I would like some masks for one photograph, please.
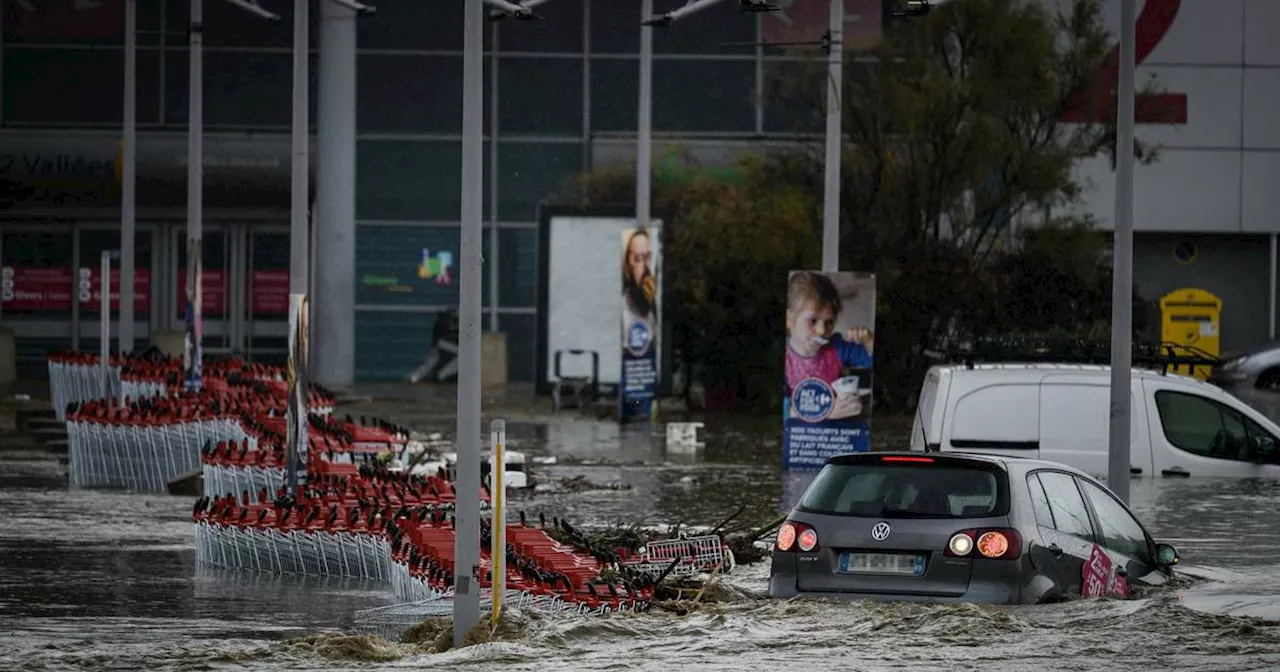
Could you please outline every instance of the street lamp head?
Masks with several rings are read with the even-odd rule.
[[[496,8],[489,12],[488,17],[489,21],[499,21],[509,17],[519,20],[541,20],[544,18],[532,11],[532,6],[540,3],[535,0],[526,0],[522,2],[512,2],[508,0],[485,0],[486,4]]]
[[[653,18],[643,21],[641,25],[655,27],[669,27],[673,22],[673,17],[670,13],[654,16]]]

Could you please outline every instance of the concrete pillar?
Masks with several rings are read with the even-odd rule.
[[[334,2],[321,2],[317,136],[315,238],[315,279],[312,321],[314,332],[312,376],[315,383],[334,388],[349,387],[355,380],[354,326],[355,318],[356,60],[357,33],[355,12]]]

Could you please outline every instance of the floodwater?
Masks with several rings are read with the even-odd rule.
[[[40,453],[0,452],[0,669],[25,670],[420,668],[535,670],[673,669],[694,664],[701,670],[769,669],[792,663],[816,669],[887,670],[1163,669],[1236,672],[1280,668],[1280,482],[1197,479],[1134,480],[1131,496],[1135,510],[1158,539],[1178,545],[1188,581],[1143,599],[1125,602],[1089,600],[1033,607],[913,606],[762,598],[768,565],[741,566],[725,580],[725,598],[690,617],[662,612],[583,617],[522,615],[514,634],[501,641],[441,654],[356,634],[351,617],[356,610],[396,602],[387,586],[369,582],[256,575],[199,568],[194,564],[189,498],[93,491],[68,491],[62,467]],[[559,418],[508,422],[508,444],[534,458],[529,470],[542,482],[578,477],[616,489],[545,489],[513,495],[512,507],[532,514],[567,515],[574,524],[621,522],[713,524],[745,506],[732,525],[766,522],[777,516],[782,488],[776,465],[775,423],[740,419],[709,419],[700,455],[667,455],[648,427],[625,428],[583,419]],[[453,432],[446,418],[390,406],[387,417],[416,428]],[[556,465],[538,464],[536,458],[552,455]]]

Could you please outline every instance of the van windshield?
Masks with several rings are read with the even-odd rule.
[[[986,465],[868,463],[864,464],[827,464],[802,496],[798,509],[811,513],[863,517],[902,518],[962,518],[1000,516],[1008,513],[1008,488],[1004,473]]]

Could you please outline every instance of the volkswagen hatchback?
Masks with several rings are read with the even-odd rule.
[[[923,455],[916,453],[862,453],[832,457],[811,483],[776,535],[768,594],[775,597],[812,596],[903,601],[1034,603],[1080,596],[1130,596],[1132,581],[1158,586],[1169,578],[1179,557],[1173,546],[1155,543],[1131,511],[1104,486],[1083,472],[1052,462],[970,454]]]

